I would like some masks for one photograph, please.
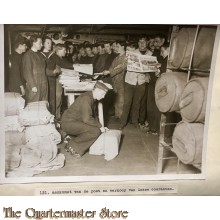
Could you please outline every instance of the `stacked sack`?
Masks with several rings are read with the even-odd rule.
[[[58,154],[57,144],[61,143],[61,136],[57,131],[53,122],[54,116],[50,114],[47,108],[49,103],[44,101],[29,103],[24,109],[24,101],[19,94],[11,93],[5,94],[5,110],[6,114],[12,114],[16,113],[16,117],[19,127],[16,131],[10,130],[8,124],[4,127],[8,130],[6,130],[6,174],[8,177],[31,176],[50,170],[58,169],[64,166],[65,158],[63,154]],[[16,97],[17,101],[16,99],[11,97]],[[7,118],[8,116],[4,117]]]
[[[19,167],[21,162],[21,150],[25,145],[25,139],[24,126],[21,126],[18,120],[18,116],[20,111],[24,108],[25,104],[25,100],[22,98],[20,94],[16,93],[5,93],[5,103],[4,101],[5,107],[5,115],[4,119],[5,135],[5,167],[6,173],[15,169]]]
[[[89,150],[89,154],[94,155],[104,155],[104,159],[108,161],[109,161],[115,158],[118,154],[121,137],[121,133],[123,133],[119,130],[108,130],[100,135],[97,140],[93,143]]]
[[[20,111],[24,108],[25,104],[25,100],[22,98],[20,94],[16,93],[11,93],[7,92],[9,93],[5,93],[5,116],[4,120],[5,124],[5,131],[16,131],[21,132],[24,130],[24,126],[21,126],[18,120],[18,116]]]
[[[108,161],[112,160],[118,155],[120,142],[121,138],[122,131],[120,130],[115,130],[111,129],[101,134],[94,143],[90,146],[89,153],[89,154],[94,155],[104,155],[104,159]],[[104,128],[104,124],[103,109],[102,105],[99,101],[98,105],[98,109],[99,115],[98,113],[99,121]]]

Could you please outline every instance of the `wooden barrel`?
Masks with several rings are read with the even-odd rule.
[[[179,105],[180,97],[185,86],[187,81],[187,74],[183,72],[168,72],[163,74],[162,74],[160,78],[158,78],[156,83],[155,90],[155,101],[158,108],[161,112],[166,112],[179,111]]]
[[[199,122],[204,123],[205,119],[206,105],[207,100],[208,82],[209,78],[207,77],[198,77],[200,78],[195,78],[189,81],[185,87],[181,96],[179,105],[180,109],[180,111],[183,121],[190,122]]]
[[[11,116],[18,115],[20,110],[24,108],[25,104],[25,100],[23,99],[19,93],[10,92],[6,92],[4,95],[5,109],[5,116]]]
[[[214,44],[217,27],[215,26],[200,26],[199,29],[194,50],[191,68],[193,73],[202,76],[208,76],[210,72],[211,63]],[[182,69],[186,70],[189,68],[191,55],[192,53],[193,45],[196,33],[196,27],[183,27],[178,33],[172,40],[170,54],[168,64],[169,62],[168,68],[178,69]]]
[[[201,123],[189,123],[185,122],[181,121],[183,122],[178,123],[176,127],[175,128],[172,139],[173,149],[180,161],[184,163],[185,164],[201,164],[202,160],[202,153],[203,139],[204,125]]]
[[[176,36],[176,37],[172,39],[171,49],[170,50],[169,63],[171,66],[171,68],[179,69],[184,68],[189,68],[190,59],[192,51],[193,45],[194,40],[196,32],[196,27],[184,27],[180,29],[180,30]]]
[[[216,28],[215,26],[211,26],[209,27],[205,26],[200,28],[199,31],[195,47],[193,56],[192,65],[193,73],[202,76],[209,76],[210,72],[212,56],[215,38],[216,32]],[[204,72],[201,70],[207,70],[207,72],[204,71]]]

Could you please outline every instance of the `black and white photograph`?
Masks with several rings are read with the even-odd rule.
[[[1,179],[4,183],[105,181],[191,179],[204,179],[205,175],[208,126],[213,78],[215,74],[214,68],[217,54],[217,48],[219,41],[219,26],[197,24],[193,25],[143,24],[4,24],[0,30],[5,42],[0,42],[4,49],[4,102],[4,148],[0,150],[4,165],[1,169]],[[135,62],[130,58],[130,54],[134,54]],[[143,59],[148,56],[149,63]]]

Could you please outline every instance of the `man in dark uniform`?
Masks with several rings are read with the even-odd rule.
[[[106,41],[105,43],[104,41],[104,49],[105,53],[99,56],[95,65],[94,69],[99,73],[106,71],[108,71],[113,61],[118,55],[118,54],[113,52],[112,50],[110,41]],[[115,93],[113,91],[109,91],[107,94],[105,99],[103,103],[104,112],[105,116],[105,120],[107,120],[109,115],[114,115],[114,107],[113,105],[115,97]],[[112,85],[112,80],[110,75],[103,75],[101,79],[103,82],[108,83]]]
[[[27,51],[25,50],[27,49],[26,42],[25,38],[24,38],[20,36],[15,40],[14,45],[14,49],[15,49],[9,57],[9,65],[10,69],[9,80],[9,91],[19,93],[24,96],[25,94],[25,82],[22,75],[22,54]]]
[[[26,99],[27,103],[31,102],[42,101],[47,101],[48,99],[48,83],[46,73],[46,63],[44,59],[40,54],[38,51],[41,50],[42,46],[42,40],[39,36],[35,35],[30,36],[31,49],[24,54],[22,61],[22,70],[24,78],[26,81]]]
[[[110,42],[106,42],[105,41],[104,46],[105,53],[99,56],[99,60],[98,58],[95,68],[96,72],[100,73],[106,70],[110,70],[109,69],[113,61],[118,55],[118,54],[112,52],[111,46]],[[104,76],[104,78],[102,79],[104,82],[112,84],[111,77],[109,76]]]
[[[43,51],[40,52],[45,60],[46,62],[46,73],[48,80],[48,87],[49,85],[48,94],[49,107],[51,114],[55,115],[56,113],[56,77],[59,72],[58,70],[57,72],[56,63],[51,59],[50,59],[54,54],[52,50],[52,39],[46,36],[43,40]]]
[[[101,82],[97,81],[92,91],[86,92],[79,96],[73,104],[63,113],[62,118],[61,124],[62,130],[68,134],[68,135],[75,136],[74,138],[70,139],[69,143],[66,150],[70,152],[74,157],[80,157],[86,153],[86,152],[97,138],[98,138],[101,132],[106,132],[107,128],[102,126],[98,119],[96,111],[96,100],[100,100],[104,98],[109,88],[106,84]]]
[[[63,59],[66,53],[66,46],[63,44],[59,44],[55,45],[55,54],[52,50],[51,52],[52,46],[52,41],[49,37],[45,37],[44,40],[44,48],[42,52],[41,51],[42,56],[45,60],[47,65],[46,68],[46,74],[48,78],[49,86],[49,99],[50,109],[52,114],[55,115],[56,119],[58,120],[60,119],[62,99],[62,87],[60,83],[59,82],[58,76],[61,72],[60,68],[64,68],[73,69],[73,63],[69,62],[68,61]]]

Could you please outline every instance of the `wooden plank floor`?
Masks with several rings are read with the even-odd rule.
[[[79,158],[73,158],[69,153],[65,152],[63,143],[59,145],[60,152],[64,154],[66,158],[65,166],[59,170],[49,171],[36,176],[92,176],[96,176],[103,175],[101,176],[114,175],[152,175],[156,174],[157,168],[158,146],[159,140],[158,136],[147,134],[146,131],[142,131],[129,123],[123,130],[122,134],[122,138],[119,151],[119,155],[114,159],[110,161],[106,161],[103,156],[96,156],[86,153],[83,157]],[[163,173],[176,173],[177,163],[177,159],[172,159],[164,162],[164,166]],[[180,173],[195,173],[199,172],[194,167],[181,164],[180,169]],[[118,127],[119,123],[112,118],[109,122],[108,128],[112,129],[116,129]]]

